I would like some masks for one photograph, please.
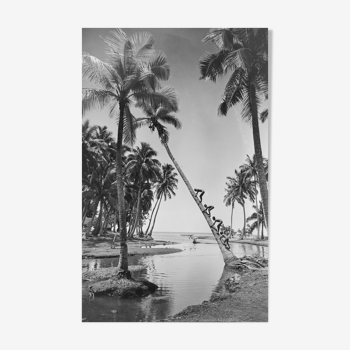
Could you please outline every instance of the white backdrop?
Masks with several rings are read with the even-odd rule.
[[[255,1],[177,2],[155,1],[67,1],[35,1],[7,3],[1,17],[2,41],[2,134],[0,138],[2,154],[2,209],[1,264],[2,268],[1,309],[4,349],[62,349],[147,348],[186,349],[192,346],[198,349],[230,348],[241,349],[344,349],[348,346],[349,282],[348,262],[349,236],[348,212],[349,138],[349,47],[348,12],[343,1]],[[268,27],[271,31],[271,48],[272,78],[269,95],[270,141],[270,239],[269,322],[262,324],[97,324],[81,323],[81,255],[80,224],[81,148],[80,144],[81,122],[81,27]]]

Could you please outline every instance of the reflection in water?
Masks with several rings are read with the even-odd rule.
[[[202,240],[203,244],[194,244],[188,241],[187,237],[183,238],[168,234],[165,238],[156,237],[161,239],[181,242],[177,247],[182,248],[182,252],[165,255],[146,256],[140,257],[134,256],[129,259],[129,265],[142,265],[147,266],[145,270],[132,273],[135,278],[142,277],[158,285],[158,289],[155,293],[144,298],[126,299],[121,299],[105,296],[95,296],[95,300],[89,301],[87,290],[89,282],[83,282],[83,318],[87,318],[90,322],[94,321],[99,322],[132,322],[145,321],[149,322],[163,319],[180,311],[190,305],[200,304],[205,300],[209,300],[213,291],[219,291],[223,286],[225,280],[233,275],[232,271],[224,268],[221,253],[215,241]],[[268,247],[233,243],[231,247],[232,252],[239,257],[256,254],[267,257]],[[96,259],[87,262],[83,261],[83,270],[93,270],[106,267],[117,266],[118,259],[114,258]],[[110,310],[118,310],[115,314]]]
[[[219,280],[217,285],[214,290],[214,292],[218,293],[224,290],[225,289],[225,285],[224,284],[227,279],[231,277],[235,274],[235,271],[224,266],[223,271],[222,269],[222,274]]]

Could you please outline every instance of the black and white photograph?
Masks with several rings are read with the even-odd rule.
[[[82,34],[82,114],[82,322],[268,322],[268,260],[269,254],[268,209],[268,28],[208,28],[104,29],[84,28]]]
[[[347,2],[252,0],[248,2],[160,1],[27,1],[16,1],[2,5],[1,80],[1,215],[1,284],[0,293],[2,330],[1,349],[88,350],[162,348],[167,350],[214,349],[275,350],[350,349],[347,317],[350,312],[349,255],[350,238],[348,222],[350,190],[347,180],[350,147],[348,110],[350,71],[346,65],[350,55]]]

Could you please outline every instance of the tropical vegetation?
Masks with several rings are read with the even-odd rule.
[[[117,138],[115,152],[115,169],[120,235],[121,239],[120,256],[118,267],[126,273],[128,269],[128,260],[126,220],[126,211],[123,193],[124,193],[122,153],[123,144],[133,144],[136,138],[135,129],[135,118],[131,112],[131,106],[138,102],[161,103],[171,110],[176,111],[178,108],[174,90],[168,87],[161,87],[160,80],[169,80],[170,70],[165,53],[154,50],[154,40],[151,34],[145,32],[137,33],[128,38],[120,28],[110,32],[112,36],[104,39],[106,45],[109,62],[104,62],[84,51],[83,56],[83,77],[96,84],[98,88],[84,88],[82,92],[82,99],[83,115],[88,111],[94,108],[109,108],[109,115],[115,118],[118,125]]]
[[[257,180],[259,183],[266,223],[268,226],[268,193],[266,177],[264,170],[263,157],[261,146],[259,127],[259,116],[261,122],[264,122],[268,116],[267,110],[263,111],[259,114],[259,108],[262,100],[268,98],[268,29],[238,28],[240,29],[227,28],[222,29],[211,29],[202,41],[213,43],[218,52],[212,53],[207,52],[200,58],[199,65],[201,79],[208,79],[215,83],[219,77],[230,74],[229,78],[222,96],[222,100],[218,108],[218,115],[227,115],[229,109],[233,106],[238,104],[242,104],[241,115],[243,121],[251,123],[252,127],[254,144],[257,166]]]

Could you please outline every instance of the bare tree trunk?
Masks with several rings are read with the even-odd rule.
[[[161,194],[159,201],[158,207],[156,212],[155,215],[152,228],[151,229],[149,235],[151,238],[153,230],[156,220],[157,215],[158,213],[162,198],[163,195]]]
[[[130,233],[129,237],[132,237],[134,235],[136,227],[137,227],[138,223],[140,210],[141,202],[142,183],[142,182],[140,179],[140,181],[138,193],[138,197],[136,209],[136,214],[134,223]]]
[[[159,197],[156,201],[155,205],[152,211],[151,216],[149,220],[149,223],[146,231],[145,234],[147,236],[149,229],[150,228],[153,216],[153,214],[157,205],[159,201]]]
[[[109,222],[110,212],[111,212],[111,208],[110,208],[107,213],[105,217],[105,223],[104,221],[103,231],[106,230]]]
[[[126,222],[126,216],[124,196],[124,187],[122,173],[122,150],[123,132],[124,114],[125,104],[122,102],[120,102],[120,112],[118,126],[118,136],[116,150],[116,176],[118,208],[119,214],[120,242],[120,255],[119,259],[118,268],[126,272],[128,271],[128,249],[126,241],[127,241]]]
[[[84,236],[85,236],[84,239],[85,237],[86,239],[86,235],[90,233],[93,223],[94,218],[96,214],[97,209],[99,201],[96,202],[98,203],[96,203],[94,211],[92,216],[91,221],[88,228],[87,229]]]
[[[231,212],[231,224],[230,228],[231,232],[230,230],[230,236],[231,236],[233,221],[233,214],[234,204],[232,201]]]
[[[117,220],[117,210],[115,210],[114,225],[114,231],[113,229],[114,233],[116,232]]]
[[[257,222],[257,237],[259,240],[259,227],[260,229],[259,220],[259,212],[258,199],[258,195],[256,192],[256,199],[255,197],[256,206]]]
[[[88,204],[87,202],[86,204],[83,211],[82,226],[84,226],[84,224],[87,214],[89,205]]]
[[[173,156],[167,144],[163,142],[163,144],[166,149],[168,154],[187,187],[190,193],[203,215],[211,231],[217,242],[223,256],[223,261],[224,259],[225,264],[229,266],[231,262],[233,262],[238,259],[232,252],[231,250],[227,250],[222,242],[221,242],[219,234],[216,229],[212,227],[213,223],[210,217],[204,212],[205,208],[196,195],[187,179],[179,165]]]
[[[254,148],[257,161],[257,165],[259,185],[263,204],[266,226],[268,228],[268,192],[267,188],[266,175],[264,170],[263,161],[259,129],[259,124],[257,108],[256,97],[256,91],[254,83],[250,83],[250,88],[249,95],[251,103],[252,121],[253,136],[254,144]]]
[[[93,231],[93,235],[96,236],[100,234],[102,225],[103,203],[102,199],[101,198],[100,205],[100,210],[98,218],[96,224],[96,226]]]
[[[243,230],[242,239],[246,237],[246,215],[244,203],[242,205],[244,216],[244,223]]]

